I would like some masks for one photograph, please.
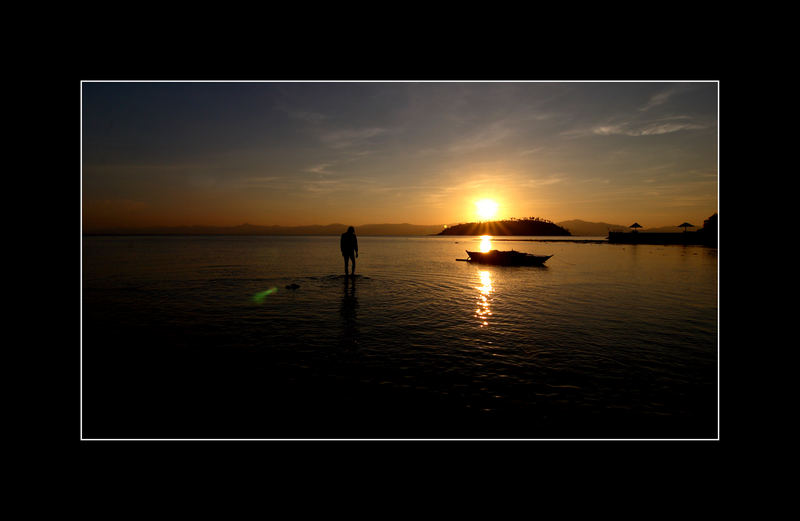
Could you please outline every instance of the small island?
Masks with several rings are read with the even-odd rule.
[[[515,235],[526,236],[570,236],[571,234],[568,230],[548,220],[534,217],[519,219],[512,218],[508,220],[464,223],[447,227],[436,235],[472,235],[511,236]]]

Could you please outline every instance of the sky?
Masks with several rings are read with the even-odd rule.
[[[490,200],[496,204],[496,219],[537,217],[557,222],[574,219],[625,225],[637,222],[646,228],[678,225],[686,221],[699,226],[718,209],[718,82],[114,82],[86,81],[81,83],[82,213],[84,230],[115,227],[203,225],[282,225],[407,223],[425,225],[479,221],[477,201]]]

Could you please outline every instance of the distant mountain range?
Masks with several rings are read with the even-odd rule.
[[[119,227],[87,230],[84,235],[339,235],[347,229],[348,225],[337,223],[325,225],[290,226],[265,226],[246,224],[226,227],[210,226],[187,226],[124,228]],[[367,224],[355,226],[357,235],[394,236],[418,236],[442,234],[443,229],[451,230],[449,234],[455,234],[453,228],[467,226],[462,224],[445,226],[441,225],[415,225],[406,223],[396,224]],[[628,226],[598,222],[590,222],[579,220],[571,220],[554,223],[549,223],[551,230],[540,229],[537,233],[520,233],[524,235],[560,235],[557,226],[564,229],[573,236],[607,236],[609,231],[631,231]],[[640,232],[682,232],[682,228],[676,227],[644,228]],[[525,220],[515,221],[521,225]],[[474,235],[481,231],[476,228]]]
[[[625,226],[613,224],[609,224],[604,222],[590,222],[579,220],[570,220],[557,223],[559,226],[568,229],[573,236],[607,236],[609,231],[629,231],[629,227]]]
[[[629,232],[631,230],[629,226],[620,225],[601,222],[597,223],[578,220],[571,220],[557,223],[561,227],[568,229],[573,236],[607,236],[609,231]],[[648,228],[642,228],[638,230],[643,233],[679,233],[685,230],[677,226],[668,226],[670,227]],[[692,231],[700,229],[702,227],[689,227],[687,231]]]

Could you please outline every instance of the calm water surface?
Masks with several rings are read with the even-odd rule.
[[[717,250],[698,246],[617,245],[577,242],[493,241],[492,247],[553,255],[544,267],[491,267],[455,261],[480,246],[480,237],[360,237],[356,278],[345,278],[337,237],[152,237],[84,237],[82,273],[83,428],[85,437],[274,438],[714,438],[717,434]]]

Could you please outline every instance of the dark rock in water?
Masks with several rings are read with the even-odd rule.
[[[292,284],[284,286],[287,288],[285,289],[298,289],[300,286],[298,284],[294,283]]]

